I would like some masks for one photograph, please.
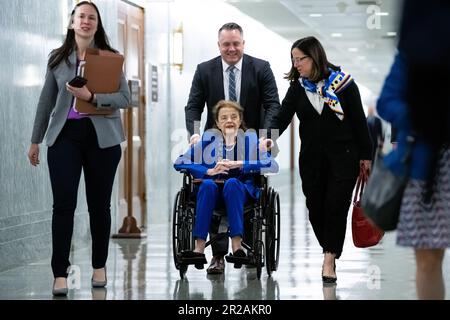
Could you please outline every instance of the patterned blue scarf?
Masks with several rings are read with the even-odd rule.
[[[344,113],[338,98],[335,94],[342,92],[353,80],[351,75],[342,71],[336,71],[329,68],[330,75],[325,81],[325,86],[317,87],[316,83],[314,83],[305,78],[299,78],[300,84],[308,91],[318,94],[323,98],[330,108],[340,120],[344,120]]]

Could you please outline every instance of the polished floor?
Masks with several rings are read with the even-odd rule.
[[[162,300],[185,299],[208,300],[245,300],[249,299],[288,300],[354,299],[358,300],[373,299],[416,299],[415,286],[415,264],[412,249],[395,246],[395,232],[386,234],[380,245],[366,249],[355,248],[352,243],[350,223],[347,229],[347,235],[343,254],[337,262],[337,272],[338,280],[336,285],[324,286],[321,280],[322,253],[307,219],[306,210],[298,179],[285,174],[272,177],[270,182],[281,195],[281,248],[279,269],[269,278],[263,269],[261,280],[256,279],[256,269],[235,269],[230,265],[226,265],[225,275],[208,276],[205,270],[198,270],[192,267],[188,269],[186,279],[180,280],[178,271],[174,267],[171,248],[171,227],[169,219],[151,224],[148,229],[146,239],[111,239],[109,260],[107,266],[108,284],[106,289],[91,289],[90,284],[90,249],[75,250],[71,258],[74,267],[70,276],[72,289],[66,299],[83,300],[127,300],[131,299]],[[51,291],[52,277],[48,259],[0,273],[0,299],[52,299]],[[449,254],[447,252],[444,264],[444,274],[450,274]],[[450,277],[446,276],[446,290],[450,291]],[[211,258],[209,249],[206,257]]]

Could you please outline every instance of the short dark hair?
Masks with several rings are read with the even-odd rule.
[[[313,65],[311,74],[309,78],[312,82],[317,82],[329,76],[330,73],[328,69],[329,68],[336,70],[340,70],[340,67],[334,65],[327,60],[327,57],[324,49],[320,42],[314,36],[309,36],[298,40],[294,42],[291,48],[291,61],[292,59],[292,50],[296,48],[302,51],[306,55],[310,57],[313,61]],[[298,70],[294,67],[294,63],[292,61],[292,66],[290,71],[286,74],[285,78],[292,82],[298,80],[300,76]]]
[[[236,23],[232,22],[230,22],[225,24],[219,29],[218,34],[219,37],[222,30],[238,30],[240,32],[242,39],[243,37],[243,30],[241,26]]]

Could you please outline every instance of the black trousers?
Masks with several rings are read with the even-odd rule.
[[[356,166],[356,170],[354,175],[344,176],[337,174],[331,161],[324,156],[321,160],[320,169],[315,179],[302,180],[302,188],[306,199],[306,203],[309,213],[309,219],[316,237],[324,252],[335,253],[337,259],[341,255],[345,238],[348,212],[351,204],[352,193],[356,182],[358,169],[358,164],[354,163],[348,165]]]
[[[74,221],[74,213],[76,208],[79,183],[82,169],[84,174],[92,240],[92,268],[101,268],[105,266],[107,258],[111,224],[110,205],[112,189],[116,170],[121,157],[121,149],[119,145],[103,149],[99,147],[96,133],[90,118],[85,118],[78,120],[67,120],[65,125],[55,143],[48,150],[48,163],[53,196],[52,237],[52,243],[53,247],[51,264],[54,277],[67,277],[67,269],[70,265],[69,259]]]

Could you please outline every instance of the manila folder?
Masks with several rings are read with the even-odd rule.
[[[112,93],[117,92],[120,86],[120,81],[123,68],[124,59],[123,55],[117,54],[109,51],[96,49],[88,48],[86,52],[83,76],[88,80],[86,87],[93,93]],[[86,101],[79,99],[76,100],[75,108],[79,113],[94,114],[92,115],[112,114],[115,110],[111,108],[104,107],[98,108]]]

